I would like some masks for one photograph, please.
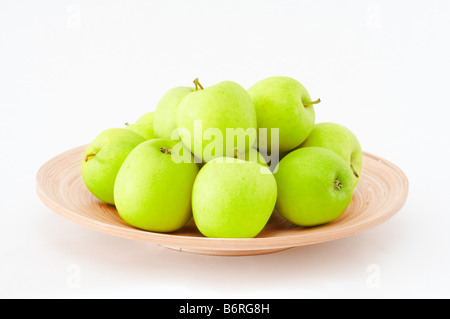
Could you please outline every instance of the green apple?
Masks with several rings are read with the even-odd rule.
[[[124,128],[112,128],[101,132],[87,148],[84,154],[82,165],[82,177],[85,184],[91,193],[103,202],[114,205],[114,184],[118,172],[125,159],[134,148],[146,140],[143,136],[131,130]]]
[[[259,134],[261,129],[267,129],[267,135],[258,134],[258,149],[260,150],[270,151],[274,148],[282,152],[290,151],[302,143],[309,135],[314,125],[315,117],[314,104],[319,103],[320,99],[316,101],[311,101],[310,95],[302,84],[293,78],[281,76],[274,76],[262,80],[250,87],[248,91],[254,103],[257,115],[258,129]],[[278,141],[272,137],[272,129],[278,129]],[[278,143],[277,147],[271,143]]]
[[[321,123],[317,123],[308,137],[299,147],[308,147],[313,146],[326,148],[333,151],[342,157],[352,170],[353,174],[354,185],[356,186],[359,180],[361,173],[363,159],[361,146],[356,136],[346,127],[340,124],[329,122],[325,122]]]
[[[128,123],[126,128],[127,128],[134,131],[139,134],[146,138],[147,140],[152,139],[155,137],[154,130],[154,112],[149,112],[142,115],[135,123],[128,125]]]
[[[279,214],[294,224],[301,226],[315,226],[328,223],[338,218],[346,209],[351,201],[353,193],[353,174],[350,168],[340,156],[328,149],[319,147],[305,147],[293,151],[286,155],[279,163],[275,176],[278,187],[278,192],[276,208]]]
[[[234,158],[235,156],[235,158],[249,162],[255,162],[266,166],[268,165],[268,161],[267,160],[256,148],[252,147],[245,152],[246,153],[241,153],[238,148],[235,148]]]
[[[192,201],[193,217],[196,225],[200,232],[207,237],[226,238],[252,238],[259,234],[267,223],[274,209],[277,195],[277,187],[275,179],[267,166],[254,162],[249,162],[230,157],[216,158],[206,163],[199,172],[195,181],[192,193]]]
[[[140,229],[157,232],[172,232],[181,228],[192,218],[191,197],[193,184],[199,169],[188,150],[184,150],[190,157],[189,161],[183,162],[176,158],[177,154],[171,152],[177,141],[161,139],[153,139],[142,143],[131,152],[122,165],[116,178],[114,193],[117,211],[120,217],[129,224]]]
[[[187,87],[175,87],[164,94],[158,103],[155,110],[154,132],[156,137],[161,138],[167,139],[171,139],[172,135],[174,131],[177,127],[176,118],[176,113],[179,105],[182,99],[187,95],[193,92],[195,88]]]
[[[255,144],[257,135],[257,125],[255,109],[252,100],[246,90],[237,83],[230,81],[224,81],[203,89],[201,85],[196,81],[200,88],[185,96],[179,104],[177,114],[177,127],[183,143],[197,158],[206,162],[216,157],[230,156],[237,146],[243,154]]]

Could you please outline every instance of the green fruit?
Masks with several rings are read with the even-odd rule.
[[[207,237],[228,238],[249,238],[257,236],[267,223],[273,211],[277,195],[277,187],[275,179],[267,166],[252,162],[248,162],[235,158],[229,157],[227,158],[217,158],[206,163],[200,171],[194,183],[192,199],[193,218],[200,232]]]
[[[192,215],[191,206],[191,196],[193,184],[198,171],[198,165],[193,161],[192,154],[190,163],[181,162],[171,156],[178,156],[170,152],[177,142],[163,139],[152,139],[141,144],[132,151],[123,164],[117,176],[114,193],[118,215],[126,222],[134,227],[149,231],[162,232],[171,232],[182,228],[190,219]]]
[[[239,151],[236,147],[235,152],[235,158],[249,162],[253,162],[261,164],[266,166],[269,164],[268,163],[265,157],[256,149],[252,147],[251,147],[244,153],[239,152]]]
[[[253,100],[257,114],[258,130],[267,129],[267,136],[258,134],[258,149],[269,151],[273,149],[285,152],[292,150],[303,142],[310,133],[314,125],[315,117],[315,113],[313,104],[320,102],[320,100],[312,102],[308,93],[304,86],[299,82],[292,78],[279,76],[264,79],[249,88],[248,92]],[[276,140],[272,141],[272,129],[278,129],[279,141]],[[279,142],[277,146],[271,144]]]
[[[339,217],[346,209],[351,201],[353,193],[353,173],[345,161],[333,151],[319,147],[305,147],[291,152],[280,161],[275,176],[278,187],[278,194],[276,208],[279,214],[296,225],[305,226],[314,226],[324,224],[332,221]]]
[[[200,85],[200,88],[184,97],[180,102],[177,113],[177,126],[184,145],[198,158],[206,162],[216,157],[229,156],[234,153],[234,149],[237,147],[244,153],[255,143],[257,134],[256,130],[257,128],[256,115],[253,103],[246,90],[236,83],[231,81],[224,81],[204,89]]]
[[[308,147],[313,146],[326,148],[333,151],[344,159],[344,160],[351,169],[353,173],[354,186],[356,186],[359,180],[361,173],[363,159],[361,146],[357,138],[349,129],[342,125],[328,122],[317,123],[309,136],[299,147]]]
[[[154,131],[156,137],[170,140],[174,131],[177,127],[176,118],[176,113],[179,105],[182,99],[187,95],[193,92],[195,88],[187,87],[177,87],[172,89],[165,93],[158,103],[155,112]]]
[[[85,152],[82,164],[82,176],[85,184],[92,194],[102,201],[114,205],[114,184],[118,172],[125,159],[134,148],[147,139],[131,130],[123,128],[113,128],[101,132],[88,147]]]
[[[140,117],[134,124],[129,125],[128,124],[126,128],[130,129],[146,138],[147,140],[152,139],[155,137],[154,132],[154,112],[148,112]]]

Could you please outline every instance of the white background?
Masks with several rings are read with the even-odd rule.
[[[243,0],[219,1],[23,1],[1,0],[0,5],[0,197],[0,297],[9,298],[311,298],[450,298],[450,275],[449,142],[450,6],[448,1],[269,1]],[[313,98],[323,99],[316,109],[317,122],[332,121],[347,125],[358,137],[364,150],[381,156],[396,164],[407,174],[410,184],[408,200],[400,212],[387,222],[366,232],[332,242],[296,248],[268,255],[240,257],[216,257],[177,252],[149,243],[137,242],[88,229],[64,219],[44,206],[35,193],[35,176],[40,166],[49,159],[71,148],[88,143],[102,130],[136,120],[140,115],[153,110],[161,95],[172,87],[191,84],[197,76],[205,87],[223,80],[236,81],[246,88],[272,74],[292,76],[304,84]]]

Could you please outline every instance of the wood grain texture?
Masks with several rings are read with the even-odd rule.
[[[398,167],[386,160],[371,154],[364,152],[363,165],[360,181],[355,190],[351,204],[340,218],[326,225],[308,228],[298,227],[287,221],[275,212],[263,230],[256,238],[234,239],[208,238],[199,233],[192,219],[182,230],[171,233],[158,233],[140,230],[129,225],[119,217],[114,206],[105,204],[96,199],[85,186],[81,174],[81,160],[87,144],[65,152],[45,163],[37,173],[37,192],[43,203],[56,213],[72,221],[95,230],[130,239],[155,243],[174,250],[211,255],[228,255],[232,256],[262,254],[274,252],[297,246],[309,245],[339,239],[353,235],[374,227],[386,221],[399,211],[404,204],[408,194],[408,179]]]

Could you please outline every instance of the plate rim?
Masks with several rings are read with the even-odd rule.
[[[249,250],[253,251],[273,249],[283,249],[326,242],[351,236],[375,227],[385,222],[399,212],[407,200],[409,189],[409,181],[405,173],[395,164],[379,156],[363,151],[363,157],[368,157],[384,164],[397,173],[403,180],[400,198],[387,212],[372,219],[356,227],[351,225],[344,229],[338,229],[333,232],[332,226],[322,233],[316,233],[271,237],[237,238],[217,238],[185,235],[179,234],[153,232],[139,229],[132,226],[124,227],[96,220],[82,215],[56,202],[44,191],[43,178],[45,170],[55,161],[71,152],[80,152],[89,145],[85,144],[68,150],[53,157],[45,162],[38,170],[36,177],[36,191],[43,204],[55,213],[77,224],[94,230],[125,238],[146,242],[152,242],[164,246],[174,246],[183,249],[193,248],[203,250],[223,250],[244,251]],[[315,226],[314,230],[327,228],[330,225]]]

